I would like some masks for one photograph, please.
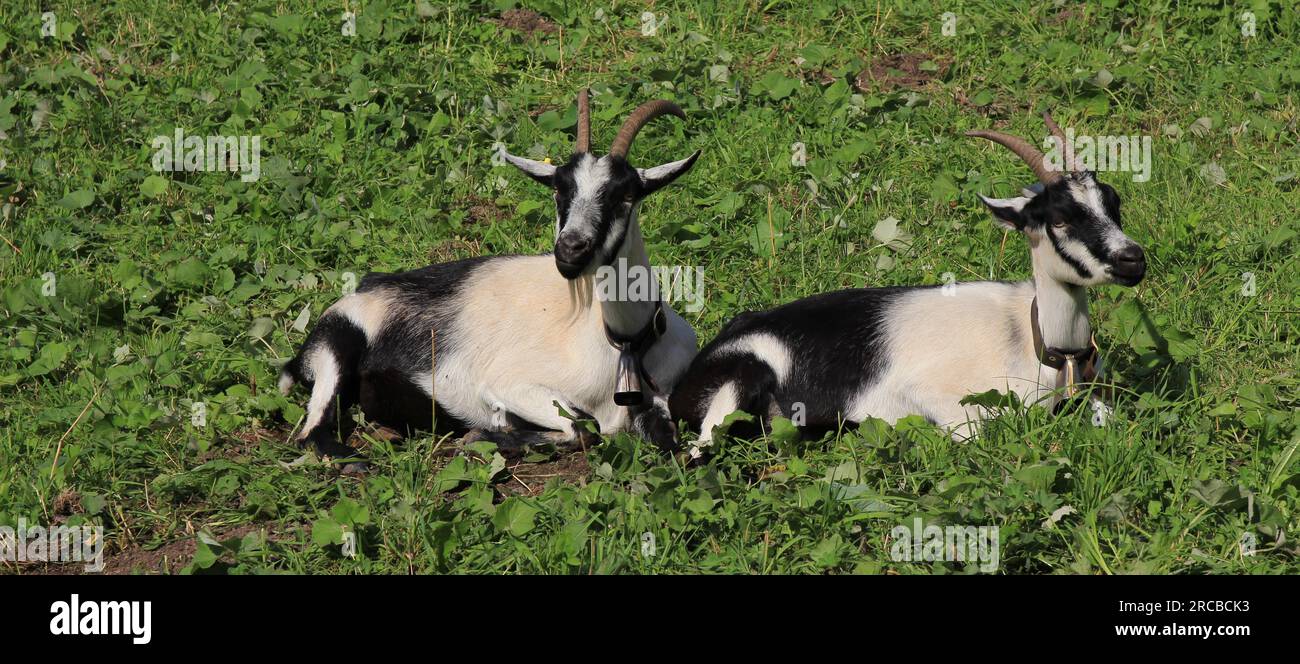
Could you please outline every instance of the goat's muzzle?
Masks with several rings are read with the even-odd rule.
[[[573,279],[579,276],[591,261],[594,254],[594,249],[592,239],[571,235],[563,235],[557,240],[554,253],[558,271],[567,279]]]
[[[1141,247],[1136,244],[1131,244],[1113,255],[1109,270],[1117,283],[1130,287],[1140,283],[1145,276],[1146,266],[1145,256]]]

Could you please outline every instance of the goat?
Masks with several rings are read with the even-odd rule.
[[[398,430],[437,428],[495,442],[505,455],[516,455],[529,445],[550,444],[560,448],[596,441],[569,417],[594,419],[601,434],[629,429],[662,446],[671,446],[677,438],[664,395],[687,367],[696,350],[696,336],[689,324],[660,301],[604,298],[601,280],[619,277],[601,266],[650,269],[637,214],[643,199],[689,171],[700,154],[647,169],[633,168],[626,160],[632,141],[644,125],[662,114],[686,116],[675,104],[661,100],[644,103],[626,119],[606,156],[591,154],[588,95],[579,93],[576,150],[562,166],[501,153],[504,158],[533,179],[553,189],[557,209],[553,255],[477,257],[395,274],[373,273],[325,311],[296,356],[282,370],[279,387],[286,395],[297,381],[311,387],[305,422],[296,439],[324,457],[355,457],[355,450],[340,441],[340,421],[355,403],[370,421]],[[642,393],[642,382],[649,385],[650,399]]]
[[[767,311],[740,313],[698,354],[670,397],[670,412],[700,435],[690,454],[697,457],[712,441],[714,428],[736,409],[762,419],[785,415],[806,429],[826,431],[873,416],[891,422],[914,413],[950,430],[955,439],[973,436],[978,430],[980,407],[960,403],[965,396],[994,389],[1015,392],[1024,403],[1039,402],[1051,407],[1097,375],[1098,357],[1089,322],[1087,288],[1107,283],[1135,286],[1146,274],[1143,249],[1121,231],[1120,199],[1114,189],[1077,165],[1056,122],[1045,112],[1045,123],[1061,147],[1066,172],[1045,161],[1045,156],[1025,140],[993,131],[967,132],[1007,147],[1031,167],[1040,182],[1012,199],[981,198],[999,224],[1024,236],[1030,247],[1033,278],[1022,282],[976,282],[931,286],[855,289],[814,295]]]

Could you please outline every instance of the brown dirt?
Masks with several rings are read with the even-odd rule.
[[[199,456],[199,461],[204,462],[219,458],[223,458],[233,461],[245,460],[253,456],[256,450],[265,442],[276,444],[284,443],[292,433],[290,424],[283,427],[275,429],[260,427],[242,429],[231,434],[230,437],[212,445],[206,452]]]
[[[509,217],[509,209],[498,205],[494,199],[475,195],[471,195],[460,204],[467,207],[469,220],[473,223],[480,224],[488,224],[498,222]]]
[[[104,574],[130,574],[137,569],[142,573],[176,573],[192,560],[196,550],[196,540],[193,535],[177,541],[171,542],[152,550],[146,550],[137,546],[106,556]],[[284,539],[289,535],[277,535],[272,529],[277,524],[263,523],[248,523],[215,530],[210,533],[219,541],[242,537],[250,533],[261,531],[266,539],[272,541]]]
[[[56,517],[66,517],[79,513],[83,511],[80,494],[73,490],[69,489],[65,489],[57,495],[52,504],[53,512]]]
[[[838,78],[828,71],[824,69],[807,71],[803,76],[805,80],[817,83],[824,86],[830,85],[836,82]]]
[[[468,256],[480,255],[481,245],[478,240],[468,240],[460,238],[452,238],[439,243],[432,247],[429,252],[429,258],[431,262],[438,263],[447,262]]]
[[[521,32],[530,37],[538,32],[549,34],[559,29],[556,24],[537,12],[532,10],[515,8],[503,12],[501,16],[492,21],[503,27]]]
[[[560,455],[554,460],[538,463],[517,462],[507,467],[513,477],[498,484],[498,488],[503,494],[533,496],[540,494],[547,482],[552,479],[557,478],[566,483],[580,485],[584,484],[591,471],[586,454],[580,451]]]
[[[1052,25],[1060,25],[1084,17],[1084,10],[1079,7],[1063,7],[1054,15],[1047,17],[1045,22]]]
[[[105,553],[104,568],[98,575],[127,575],[137,572],[144,574],[177,573],[192,560],[196,550],[195,536],[186,536],[179,540],[167,543],[153,550],[147,550],[139,546],[131,546],[126,549]],[[218,541],[244,536],[251,532],[266,530],[265,536],[268,540],[277,541],[290,538],[288,534],[278,534],[270,529],[277,524],[263,523],[250,523],[218,529],[211,532]],[[19,573],[27,575],[78,575],[87,574],[82,563],[34,563],[19,565]]]
[[[977,114],[993,119],[993,122],[989,128],[1001,130],[1005,129],[1010,123],[1005,118],[1019,111],[1030,109],[1032,105],[1009,102],[996,98],[990,103],[984,106],[978,106],[973,103],[965,90],[958,88],[953,91],[953,99],[959,105]]]
[[[533,118],[537,118],[544,113],[551,110],[559,110],[560,106],[549,104],[541,104],[528,111],[528,115]]]
[[[874,90],[889,91],[899,88],[918,90],[930,87],[936,80],[941,79],[947,72],[951,64],[951,59],[933,56],[923,53],[902,53],[883,56],[875,59],[855,78],[855,86],[859,91],[866,92]],[[936,71],[924,71],[919,68],[925,61],[932,61],[938,66]]]

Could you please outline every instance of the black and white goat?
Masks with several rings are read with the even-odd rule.
[[[326,310],[297,355],[284,367],[279,385],[286,394],[296,381],[310,386],[311,396],[298,441],[312,443],[321,456],[348,457],[355,452],[339,440],[350,406],[359,403],[368,420],[397,429],[429,429],[436,408],[437,427],[495,441],[507,455],[529,444],[550,443],[562,447],[584,441],[585,430],[560,413],[594,419],[603,434],[629,429],[662,446],[672,445],[676,437],[664,394],[674,385],[696,352],[696,336],[688,323],[660,302],[600,299],[602,279],[619,277],[598,268],[613,265],[650,269],[637,215],[642,199],[689,171],[699,154],[648,169],[633,168],[626,160],[632,141],[645,124],[664,113],[685,117],[678,106],[662,100],[641,105],[626,119],[606,156],[591,154],[587,91],[580,92],[576,150],[562,166],[502,153],[506,160],[553,190],[557,208],[554,255],[483,257],[450,262],[403,273],[366,275],[355,292],[343,297]],[[649,383],[651,399],[640,399],[641,380]]]
[[[711,443],[714,427],[736,409],[761,418],[784,415],[813,430],[826,430],[871,416],[892,422],[914,413],[951,429],[956,439],[975,435],[981,414],[978,407],[961,405],[963,397],[992,389],[1015,392],[1024,403],[1039,402],[1050,407],[1095,375],[1098,361],[1089,321],[1087,287],[1108,283],[1135,286],[1146,273],[1143,249],[1121,231],[1119,198],[1114,189],[1076,165],[1060,130],[1046,113],[1045,123],[1061,147],[1066,173],[1053,168],[1038,149],[1022,139],[992,131],[968,132],[1008,147],[1033,169],[1041,183],[1010,199],[981,198],[1002,226],[1022,234],[1030,246],[1033,277],[1030,281],[957,283],[942,287],[896,287],[846,290],[810,296],[767,311],[743,313],[729,322],[715,339],[700,351],[670,397],[671,414],[701,434],[692,454]]]

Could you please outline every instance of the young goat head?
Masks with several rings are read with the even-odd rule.
[[[1080,286],[1094,286],[1111,282],[1132,287],[1142,280],[1146,267],[1143,249],[1122,231],[1119,197],[1113,187],[1097,180],[1095,174],[1079,167],[1061,130],[1046,112],[1043,119],[1060,147],[1065,171],[1056,169],[1043,153],[1023,139],[994,131],[969,131],[966,135],[985,138],[1010,149],[1033,169],[1041,183],[1023,191],[1024,195],[1012,198],[996,199],[980,196],[1001,224],[1026,236],[1030,244],[1036,268],[1059,282]]]
[[[573,155],[561,166],[503,153],[505,159],[535,180],[553,189],[557,210],[555,252],[556,267],[565,278],[574,279],[613,261],[628,231],[637,221],[637,209],[643,199],[690,170],[699,155],[698,151],[684,159],[645,169],[632,167],[627,161],[628,152],[635,137],[643,126],[660,115],[670,114],[685,119],[685,114],[677,105],[661,99],[640,105],[624,123],[606,155],[598,156],[590,152],[590,131],[588,93],[584,89],[578,96],[577,141]]]

